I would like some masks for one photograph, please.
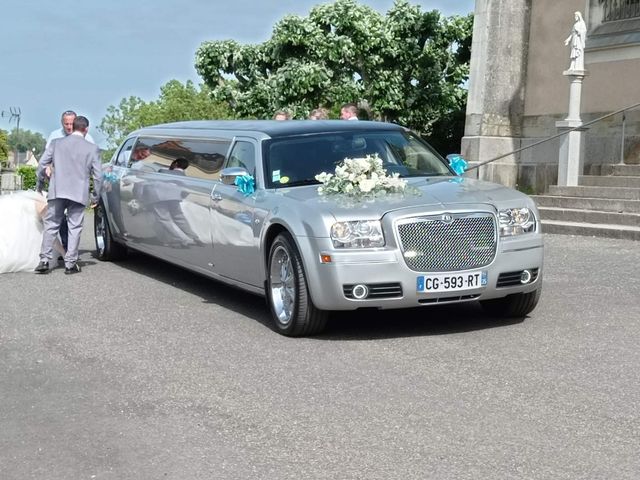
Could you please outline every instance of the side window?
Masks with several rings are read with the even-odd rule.
[[[235,143],[230,155],[229,161],[227,165],[229,167],[240,167],[245,169],[251,175],[255,177],[256,164],[255,157],[255,148],[252,143],[244,141],[239,141]]]
[[[208,179],[218,179],[220,171],[226,159],[231,142],[227,140],[215,140],[185,140],[182,145],[191,152],[191,157],[185,157],[189,162],[189,168],[186,172],[186,176]]]
[[[127,139],[118,152],[113,163],[118,166],[127,166],[131,153],[133,145],[136,139],[134,138]]]
[[[138,170],[161,173],[171,173],[205,179],[217,179],[229,149],[230,141],[214,139],[208,140],[171,137],[140,137],[133,148],[130,159],[131,168]]]

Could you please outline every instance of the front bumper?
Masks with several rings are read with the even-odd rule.
[[[328,239],[306,237],[297,239],[305,264],[305,270],[311,297],[316,307],[323,310],[354,310],[360,308],[396,309],[415,307],[439,303],[456,303],[465,301],[482,300],[504,297],[511,294],[531,292],[541,287],[543,274],[543,247],[542,236],[536,233],[516,238],[501,239],[495,258],[489,265],[476,270],[487,271],[487,284],[483,287],[455,292],[422,293],[417,291],[417,276],[440,272],[417,272],[408,268],[399,250],[395,248],[385,248],[370,250],[337,251],[331,247]],[[395,285],[389,297],[348,298],[345,294],[345,286],[360,285],[388,285]],[[538,271],[535,279],[529,283],[497,287],[498,276],[510,272],[518,272],[526,269]],[[321,259],[322,254],[331,255],[331,263],[323,263]],[[470,271],[454,272],[461,275]]]

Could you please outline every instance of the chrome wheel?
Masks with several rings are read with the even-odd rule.
[[[296,287],[292,261],[289,253],[284,246],[278,245],[272,253],[270,268],[270,294],[274,313],[278,321],[284,325],[288,325],[291,321],[295,307],[296,295]]]
[[[314,305],[310,295],[305,275],[303,262],[294,239],[288,232],[281,232],[274,240],[270,247],[268,259],[266,293],[272,314],[272,321],[274,329],[279,333],[290,336],[312,335],[321,332],[327,321],[328,313],[317,309]]]
[[[104,255],[106,230],[104,214],[102,208],[98,207],[95,210],[94,230],[96,247],[99,257],[101,257]]]
[[[107,217],[105,206],[101,201],[94,211],[94,233],[96,249],[96,255],[98,259],[105,261],[121,259],[126,256],[126,247],[114,241],[111,232]]]

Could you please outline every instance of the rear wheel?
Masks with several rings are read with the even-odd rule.
[[[541,293],[541,287],[532,292],[509,295],[503,298],[487,300],[480,302],[484,310],[488,313],[495,316],[503,318],[522,318],[534,310],[539,300]]]
[[[282,233],[276,237],[270,249],[268,261],[267,280],[267,297],[271,312],[274,328],[279,333],[289,336],[304,336],[320,333],[326,325],[328,312],[317,309],[314,305],[310,296],[300,255],[290,234]]]
[[[114,241],[106,215],[106,210],[101,200],[94,210],[94,234],[97,253],[97,258],[103,261],[116,260],[124,258],[127,252],[126,247]]]

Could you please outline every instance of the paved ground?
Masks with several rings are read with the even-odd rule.
[[[123,263],[100,263],[85,249],[81,275],[65,276],[60,269],[48,275],[0,274],[0,479],[368,479],[637,479],[640,475],[640,274],[640,242],[549,235],[546,239],[546,274],[540,306],[524,322],[500,323],[482,314],[476,306],[336,315],[324,336],[305,339],[288,339],[269,331],[264,301],[138,254]],[[92,241],[87,231],[83,245],[90,250]]]

